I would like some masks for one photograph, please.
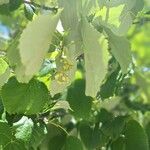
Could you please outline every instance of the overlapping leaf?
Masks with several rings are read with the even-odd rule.
[[[8,82],[3,86],[2,91],[2,98],[5,109],[11,114],[16,114],[14,113],[23,114],[35,114],[40,112],[41,110],[42,112],[43,107],[48,100],[48,91],[46,86],[42,83],[37,80],[34,79],[32,80],[27,84],[18,82],[15,77],[11,77]]]
[[[22,34],[19,41],[19,52],[21,61],[20,64],[18,64],[16,69],[17,79],[22,82],[28,82],[39,70],[42,64],[42,62],[49,48],[50,42],[51,44],[52,37],[57,25],[60,13],[60,10],[57,14],[47,13],[39,16],[33,21],[27,25]]]
[[[0,59],[0,86],[1,88],[8,79],[10,74],[10,70],[7,63],[1,58]]]
[[[99,89],[99,87],[103,80],[107,72],[108,57],[107,52],[107,41],[106,43],[104,39],[104,43],[100,40],[103,40],[100,38],[103,38],[101,34],[97,31],[85,20],[84,19],[83,26],[83,34],[84,52],[85,67],[86,75],[86,95],[94,97],[96,97],[96,95]]]
[[[125,35],[131,26],[138,13],[138,12],[142,10],[144,5],[144,1],[142,0],[132,0],[134,1],[128,0],[116,0],[112,1],[105,1],[103,2],[103,6],[106,6],[100,11],[100,15],[102,18],[103,24],[111,29],[111,31],[117,35],[121,36]],[[99,0],[100,5],[101,3],[101,1]],[[107,16],[107,18],[104,17]]]
[[[55,125],[57,124],[49,123],[47,126],[48,133],[41,145],[40,148],[46,150],[58,150],[62,149],[62,148],[64,145],[66,141],[67,135],[66,131],[61,127],[58,125],[59,126]]]
[[[8,124],[4,122],[0,122],[0,147],[4,150],[11,150],[9,149],[14,150],[26,150],[26,149],[22,141],[16,139],[13,135],[13,133],[11,129]]]
[[[130,65],[132,61],[131,52],[131,47],[129,42],[125,37],[121,37],[117,36],[111,32],[108,28],[105,28],[105,30],[108,36],[109,46],[110,44],[111,51],[113,55],[119,63],[121,67],[123,73],[127,73],[128,71],[129,65]]]
[[[91,112],[92,102],[92,98],[88,96],[85,95],[85,81],[80,79],[79,80],[75,80],[75,82],[69,87],[67,95],[67,101],[69,102],[70,106],[73,111],[71,112],[73,113],[75,117],[80,118],[85,118],[83,119],[89,118],[90,112]]]
[[[85,146],[88,150],[92,150],[96,148],[99,148],[105,145],[105,144],[107,137],[103,134],[99,128],[95,127],[94,128],[90,127],[90,125],[89,124],[85,122],[81,122],[80,126],[79,127],[80,135],[81,139]]]
[[[70,137],[67,137],[65,144],[62,150],[83,150],[83,147],[81,141],[77,138],[72,136],[68,136]]]

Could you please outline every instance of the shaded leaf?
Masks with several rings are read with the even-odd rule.
[[[83,150],[82,144],[80,140],[77,138],[72,136],[68,136],[70,137],[67,137],[66,142],[62,150]]]
[[[125,139],[123,137],[119,137],[118,139],[111,144],[111,150],[125,150]]]
[[[41,123],[36,123],[38,124],[35,123],[32,129],[32,133],[30,141],[30,145],[34,148],[36,149],[42,142],[46,136],[47,132],[47,130],[45,124]]]
[[[18,82],[15,77],[11,77],[8,82],[3,86],[2,91],[2,98],[4,106],[9,113],[12,114],[18,113],[19,114],[35,114],[41,112],[45,104],[48,100],[48,90],[46,86],[41,82],[40,82],[37,80],[33,79],[27,84]]]
[[[81,79],[77,80],[75,80],[73,84],[69,87],[67,95],[67,101],[69,102],[71,109],[72,107],[73,112],[71,113],[75,114],[73,115],[79,118],[85,118],[83,119],[89,118],[89,117],[91,110],[92,102],[92,98],[88,96],[85,95],[85,81]]]
[[[5,150],[26,150],[25,146],[24,146],[23,142],[16,139],[15,138],[13,135],[12,131],[11,130],[11,129],[8,124],[4,122],[0,122],[0,146],[2,146],[2,149]]]
[[[48,133],[41,145],[40,148],[46,150],[61,150],[65,143],[67,135],[66,131],[61,127],[58,125],[56,125],[52,123],[51,123],[47,125],[47,129]]]
[[[29,4],[24,4],[24,12],[27,19],[31,21],[32,20],[34,15],[34,11],[31,5]]]
[[[149,150],[148,141],[147,135],[146,134],[144,130],[140,124],[136,121],[134,120],[130,120],[127,124],[127,125],[125,133],[125,137],[126,141],[125,140],[126,145],[125,150],[134,150],[132,149],[141,150]]]
[[[96,127],[92,128],[88,123],[82,122],[79,127],[80,132],[80,136],[82,141],[88,150],[92,150],[98,147],[100,147],[104,146],[106,141],[107,137],[105,137],[103,133]]]
[[[101,129],[104,134],[112,138],[112,140],[116,140],[120,135],[124,129],[127,117],[125,116],[117,116],[119,117],[115,117],[113,120],[109,120],[103,123]]]

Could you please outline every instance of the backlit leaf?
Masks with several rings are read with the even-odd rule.
[[[20,64],[18,64],[16,69],[17,79],[22,82],[28,82],[39,70],[42,64],[42,62],[49,48],[50,42],[51,44],[52,37],[57,25],[60,13],[60,10],[57,14],[47,13],[39,16],[34,20],[27,25],[22,34],[19,41],[19,51],[21,60]]]
[[[97,31],[85,20],[84,19],[83,28],[83,34],[84,52],[85,65],[86,77],[86,90],[85,92],[87,96],[97,97],[96,96],[96,95],[99,89],[100,85],[104,79],[105,76],[107,71],[108,56],[107,53],[107,42],[104,40],[103,42],[101,41],[103,38],[101,34]],[[103,47],[103,43],[104,44],[106,48]]]

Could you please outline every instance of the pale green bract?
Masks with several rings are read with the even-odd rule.
[[[75,49],[75,45],[73,45],[75,44],[71,45],[67,48],[65,50],[67,59],[69,62],[71,66],[72,67],[68,70],[63,72],[65,76],[63,77],[67,77],[67,80],[62,82],[60,82],[57,80],[56,79],[51,82],[50,86],[51,90],[50,91],[52,96],[56,95],[55,94],[63,92],[67,86],[69,86],[75,78],[75,73],[77,69],[77,63],[75,57],[76,56]],[[59,64],[56,65],[59,66]]]
[[[79,9],[78,6],[80,3],[80,1],[79,0],[73,1],[74,0],[69,1],[63,0],[59,0],[59,5],[64,9],[61,15],[61,19],[62,25],[64,29],[64,30],[68,32],[67,42],[69,42],[66,44],[70,44],[70,42],[74,42],[75,46],[75,49],[71,49],[75,51],[75,53],[74,51],[76,57],[77,57],[83,53],[82,48],[82,39],[80,29],[81,22],[80,22],[78,14],[79,12],[78,13]],[[71,10],[70,12],[70,6],[72,6]]]
[[[80,23],[78,17],[78,7],[79,1],[72,1],[60,0],[59,2],[59,6],[63,8],[63,11],[60,18],[61,18],[62,25],[65,31],[68,32],[67,41],[66,51],[67,55],[67,59],[71,62],[72,66],[73,67],[69,70],[65,72],[65,73],[69,80],[65,82],[60,83],[56,80],[53,80],[51,83],[51,92],[52,96],[56,94],[57,93],[63,92],[66,87],[69,86],[74,79],[77,65],[76,62],[76,58],[83,53],[82,48],[82,39],[79,28],[80,27]],[[72,11],[70,11],[70,6],[72,6]],[[59,66],[59,64],[56,65]],[[68,13],[69,12],[71,13]]]
[[[39,16],[33,21],[27,25],[22,34],[19,41],[19,50],[21,61],[18,65],[17,63],[16,73],[18,81],[23,82],[27,82],[38,72],[40,68],[44,58],[49,48],[50,42],[51,44],[52,37],[57,25],[59,18],[60,12],[62,11],[60,11],[55,15],[51,13],[44,14]]]
[[[99,89],[100,85],[104,79],[105,76],[107,72],[108,58],[107,54],[107,50],[106,46],[104,49],[101,39],[103,37],[102,34],[98,33],[86,20],[83,20],[83,34],[84,52],[85,65],[86,77],[86,90],[85,92],[87,96],[90,96],[95,97]]]

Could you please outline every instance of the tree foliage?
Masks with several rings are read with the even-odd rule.
[[[150,63],[149,59],[150,55],[150,22],[150,2],[146,0],[57,0],[0,0],[0,149],[5,150],[105,150],[150,150],[150,120],[149,116],[150,106]]]

